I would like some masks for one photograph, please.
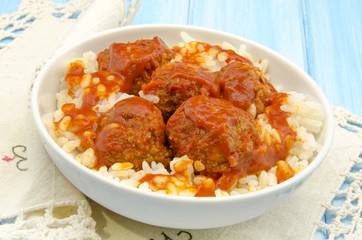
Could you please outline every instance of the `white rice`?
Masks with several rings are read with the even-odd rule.
[[[310,100],[302,94],[294,92],[288,92],[289,95],[285,104],[281,106],[281,110],[292,114],[287,120],[290,126],[297,134],[296,140],[292,147],[286,161],[296,174],[306,168],[318,151],[320,147],[315,138],[315,134],[320,132],[324,118],[322,106]],[[62,149],[81,164],[91,169],[95,167],[98,162],[92,148],[83,151],[80,146],[80,141],[75,134],[66,130],[69,122],[60,109],[65,103],[73,103],[79,108],[82,104],[83,89],[87,87],[90,81],[95,81],[90,74],[98,70],[95,52],[87,52],[80,58],[76,59],[84,63],[86,73],[81,82],[75,89],[74,97],[70,96],[63,79],[60,84],[60,89],[56,96],[57,102],[57,110],[43,116],[43,120],[51,136]],[[145,182],[141,183],[139,180],[148,174],[158,174],[170,176],[175,173],[174,165],[183,161],[190,161],[186,155],[180,158],[175,158],[170,162],[170,172],[160,163],[153,162],[149,164],[144,162],[140,171],[133,170],[131,165],[124,163],[117,163],[108,168],[104,166],[95,171],[103,176],[126,186],[138,188],[143,191],[151,191],[149,184]],[[236,187],[228,193],[219,189],[214,192],[218,197],[234,195],[257,191],[277,184],[276,166],[267,171],[262,171],[257,175],[249,175],[239,180]],[[189,180],[181,187],[177,187],[181,184],[178,179],[173,179],[169,187],[165,189],[155,191],[162,194],[170,194],[186,196],[195,196],[195,189],[186,186],[196,185],[205,180],[205,177],[194,175],[194,164],[190,163],[188,167]],[[281,141],[278,131],[271,126],[265,114],[256,115],[256,106],[252,104],[248,112],[255,116],[260,132],[260,138],[270,145]],[[93,108],[100,114],[109,110],[120,100],[134,96],[123,93],[112,93],[108,98],[101,101]],[[204,66],[213,71],[217,71],[225,65],[226,57],[214,52],[205,57]],[[246,47],[242,44],[238,50],[229,43],[223,42],[220,46],[224,49],[232,49],[241,55],[253,61],[252,56],[246,51]],[[267,71],[268,63],[265,59],[254,63],[268,79]],[[191,48],[189,43],[195,40],[185,33],[180,33],[186,43],[181,43],[179,47]],[[145,95],[140,91],[140,96],[157,104],[159,97],[151,95]],[[53,123],[63,118],[56,132]],[[183,56],[177,55],[175,60],[181,60]]]

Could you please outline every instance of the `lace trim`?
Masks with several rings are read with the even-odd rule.
[[[321,236],[325,239],[331,240],[340,239],[355,239],[362,236],[362,226],[361,222],[362,212],[362,150],[351,160],[353,161],[352,166],[349,170],[350,171],[343,174],[344,180],[339,190],[333,192],[334,196],[331,203],[323,204],[324,213],[320,221],[316,223],[315,236]],[[358,135],[362,142],[362,119],[356,116],[340,107],[334,107],[334,116],[339,126]]]
[[[91,209],[87,201],[86,200],[79,202],[68,202],[57,205],[47,205],[43,207],[35,207],[31,209],[28,209],[16,217],[10,217],[3,220],[3,225],[0,225],[0,239],[60,239],[72,239],[76,240],[87,239],[87,240],[92,239],[97,240],[101,238],[96,234],[95,227],[96,223],[91,216]]]
[[[8,47],[10,43],[14,41],[16,38],[21,37],[21,33],[25,31],[28,28],[32,26],[35,21],[46,18],[50,16],[55,17],[59,19],[77,19],[81,12],[85,9],[91,4],[92,0],[73,0],[63,4],[59,4],[55,3],[50,0],[23,0],[18,6],[17,12],[10,14],[5,14],[0,16],[0,52]]]
[[[354,115],[341,107],[335,107],[334,110],[334,116],[336,120],[340,127],[341,127],[355,133],[361,138],[362,138],[362,118],[360,118]]]

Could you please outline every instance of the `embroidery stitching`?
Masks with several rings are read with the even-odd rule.
[[[181,239],[183,240],[183,239],[187,240],[191,240],[193,239],[193,235],[190,232],[182,230],[180,231],[176,234],[177,236],[178,237],[174,238],[171,237],[163,231],[162,230],[161,234],[164,238],[162,239],[167,240]],[[150,238],[149,240],[155,240],[154,238]],[[185,236],[189,238],[185,238],[182,236]]]
[[[19,166],[24,163],[21,163],[27,160],[27,157],[24,156],[25,152],[26,154],[27,147],[23,145],[16,145],[12,147],[12,151],[13,155],[12,157],[5,155],[1,158],[2,160],[9,163],[10,162],[18,158],[19,159],[16,163],[16,168],[21,171],[26,171],[29,169],[27,168]],[[19,152],[20,151],[22,152]]]
[[[1,159],[7,162],[9,162],[15,159],[16,156],[10,157],[6,155],[3,155],[5,156]]]

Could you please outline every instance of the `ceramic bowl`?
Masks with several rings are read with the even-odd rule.
[[[318,167],[325,158],[332,142],[333,128],[333,118],[330,106],[325,96],[316,83],[305,72],[277,53],[255,42],[230,34],[213,30],[190,26],[170,25],[141,25],[118,28],[99,33],[58,52],[42,69],[33,86],[31,103],[32,107],[32,114],[43,145],[51,158],[62,173],[73,185],[86,195],[101,205],[119,214],[134,220],[153,225],[172,228],[193,229],[201,229],[219,227],[239,223],[256,217],[266,212],[282,202],[296,189],[301,186]],[[292,90],[310,96],[323,105],[326,116],[322,130],[317,137],[317,142],[322,145],[320,151],[307,168],[290,179],[275,186],[255,192],[235,196],[221,197],[206,197],[202,198],[173,196],[142,191],[138,189],[123,186],[100,175],[80,164],[65,153],[50,136],[42,120],[43,114],[56,110],[56,93],[59,87],[59,81],[64,75],[64,67],[69,60],[80,56],[90,50],[97,53],[105,49],[113,42],[126,42],[158,36],[162,38],[169,47],[182,42],[180,31],[186,32],[196,40],[215,44],[226,41],[236,46],[244,43],[254,59],[267,59],[269,63],[268,71],[275,84],[282,86],[284,90]]]

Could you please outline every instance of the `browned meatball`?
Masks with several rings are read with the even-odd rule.
[[[152,162],[150,161],[160,162],[167,166],[170,160],[170,152],[165,146],[165,125],[160,110],[155,107],[151,102],[139,97],[132,97],[119,102],[105,115],[101,121],[101,129],[96,139],[94,149],[100,166],[110,166],[118,162],[131,162],[134,166],[134,170],[141,170],[143,161]]]
[[[159,37],[154,37],[153,39],[139,40],[127,43],[114,43],[108,48],[98,54],[97,60],[99,64],[99,69],[120,74],[125,77],[127,84],[127,93],[138,94],[142,84],[148,82],[153,71],[163,64],[169,62],[172,58],[172,53],[165,43]]]
[[[169,119],[166,126],[166,133],[170,142],[170,146],[176,156],[181,156],[186,155],[198,163],[195,167],[195,169],[206,175],[217,179],[220,176],[234,170],[241,172],[246,171],[249,162],[254,149],[254,144],[257,140],[257,130],[255,120],[248,113],[225,100],[218,98],[207,97],[199,95],[188,99],[181,105]],[[233,179],[236,180],[239,174],[233,174],[237,176]]]
[[[262,73],[251,64],[246,62],[241,62],[237,61],[228,64],[220,70],[218,79],[220,84],[222,98],[231,102],[236,106],[241,108],[247,111],[251,104],[255,104],[257,114],[264,112],[265,107],[268,106],[272,98],[272,94],[276,92],[273,86],[267,82],[267,81],[262,75]]]
[[[202,67],[182,62],[170,62],[155,70],[152,76],[150,82],[142,86],[144,94],[154,95],[159,97],[159,101],[156,105],[162,112],[165,119],[168,119],[172,114],[181,104],[183,102],[192,96],[201,95],[216,97],[220,97],[220,91],[219,84],[214,74]]]

